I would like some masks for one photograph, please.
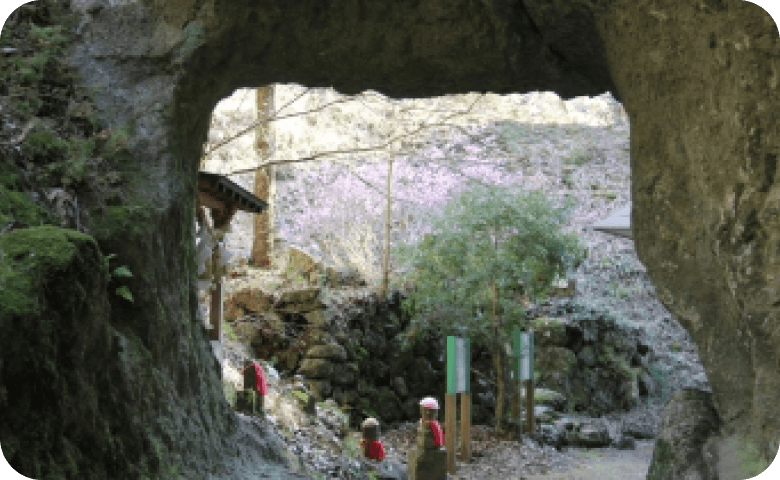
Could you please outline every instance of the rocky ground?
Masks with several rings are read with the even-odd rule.
[[[661,404],[647,403],[627,413],[610,415],[600,419],[612,435],[621,434],[639,438],[624,449],[606,448],[564,448],[559,450],[525,435],[521,437],[509,431],[499,434],[491,426],[473,425],[471,441],[472,457],[468,463],[457,460],[456,474],[449,476],[454,480],[564,478],[572,480],[597,478],[601,480],[643,478],[649,464],[654,441],[652,437],[658,424]],[[266,366],[268,372],[269,392],[265,399],[265,414],[259,418],[238,415],[257,424],[278,438],[287,451],[288,458],[297,470],[310,473],[316,478],[371,479],[371,472],[381,479],[405,479],[407,456],[414,442],[415,422],[408,422],[380,433],[387,457],[382,463],[362,458],[358,445],[360,433],[349,429],[345,415],[332,400],[307,406],[298,393],[304,390],[299,378],[280,378],[274,369]],[[242,345],[228,341],[225,380],[237,383],[240,379],[232,363],[247,354]]]

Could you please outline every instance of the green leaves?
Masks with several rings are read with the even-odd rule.
[[[119,278],[124,278],[133,277],[132,273],[126,265],[122,265],[111,271],[111,282],[115,281]],[[134,301],[133,295],[127,286],[123,285],[114,290],[117,295],[130,302]],[[117,256],[112,253],[104,257],[105,261],[109,262]]]
[[[128,287],[126,286],[120,286],[122,287],[117,288],[115,292],[117,295],[131,302],[133,302],[133,297]]]
[[[117,267],[113,272],[112,275],[116,277],[133,277],[132,273],[130,271],[127,266],[119,266],[121,267]]]
[[[436,330],[443,335],[467,335],[475,342],[491,347],[501,345],[514,327],[524,327],[525,313],[521,303],[521,293],[533,299],[545,296],[550,289],[555,276],[563,276],[584,254],[577,235],[563,233],[561,229],[571,205],[557,210],[541,192],[517,193],[517,187],[480,187],[460,195],[447,204],[440,215],[432,219],[433,232],[416,245],[400,245],[395,248],[394,256],[410,273],[396,284],[412,281],[414,288],[403,307],[412,317],[412,328]],[[498,314],[498,332],[490,314],[494,306]],[[493,297],[493,284],[497,295]]]

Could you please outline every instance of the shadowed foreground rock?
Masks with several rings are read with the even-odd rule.
[[[201,473],[236,449],[226,438],[237,423],[220,392],[218,373],[197,320],[193,223],[196,174],[213,106],[237,87],[289,82],[333,87],[348,94],[371,88],[391,96],[421,97],[478,90],[500,93],[552,90],[565,97],[613,92],[631,116],[633,228],[638,252],[665,303],[695,339],[713,391],[713,403],[726,433],[750,440],[733,449],[733,456],[755,454],[757,466],[770,464],[780,444],[776,396],[780,385],[780,214],[780,185],[775,178],[779,150],[777,76],[780,66],[777,26],[758,5],[735,0],[604,0],[600,1],[430,0],[415,2],[374,2],[362,0],[113,2],[74,0],[72,29],[79,35],[67,58],[92,90],[98,118],[129,136],[115,169],[125,181],[120,196],[108,202],[97,193],[80,202],[82,229],[93,236],[104,253],[116,253],[135,275],[127,283],[136,300],[131,304],[107,291],[105,281],[79,273],[37,275],[38,281],[3,288],[2,293],[41,298],[40,310],[3,311],[2,402],[29,400],[29,409],[14,403],[14,420],[2,417],[2,444],[12,450],[11,463],[33,477],[59,474],[73,478],[139,478],[139,472],[168,479],[173,471]],[[17,378],[24,367],[62,380],[41,391],[29,390]],[[40,340],[19,350],[6,348],[24,337],[20,328],[31,328]],[[718,468],[728,469],[728,438],[710,445],[722,458]],[[3,267],[19,274],[27,267],[21,256]],[[26,434],[31,427],[45,430],[43,443]],[[77,238],[78,244],[95,256],[94,242]],[[755,445],[755,452],[741,451],[742,445]],[[82,399],[71,406],[65,399]]]
[[[672,396],[664,411],[647,479],[652,480],[714,479],[712,466],[708,464],[703,448],[708,438],[719,433],[719,420],[712,404],[711,394],[707,392],[684,389]]]

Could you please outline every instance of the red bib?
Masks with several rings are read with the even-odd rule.
[[[433,438],[435,444],[440,447],[443,446],[443,432],[439,422],[435,420],[428,421],[428,425],[431,431]]]
[[[252,368],[254,371],[256,389],[260,395],[265,395],[267,392],[267,386],[263,369],[257,362],[253,362],[248,368]]]

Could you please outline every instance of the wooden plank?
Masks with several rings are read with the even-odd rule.
[[[534,384],[533,380],[525,380],[526,392],[526,433],[533,433],[535,430],[534,401]]]
[[[212,255],[212,264],[214,267],[214,282],[215,286],[212,292],[211,297],[210,320],[211,324],[210,337],[211,340],[221,341],[223,310],[223,304],[222,293],[223,291],[221,277],[217,273],[220,269],[218,268],[219,262],[219,248],[215,248]]]
[[[445,441],[446,455],[447,471],[453,474],[455,473],[455,450],[456,428],[456,410],[457,394],[453,393],[447,393],[445,396]]]
[[[471,458],[470,437],[471,417],[471,394],[468,392],[461,394],[461,460],[464,462],[469,463]]]
[[[521,383],[515,375],[512,380],[511,384],[513,389],[513,399],[511,407],[511,415],[514,421],[518,423],[517,429],[517,433],[520,434],[522,433],[522,428],[520,427],[521,421],[520,407],[521,403]]]

